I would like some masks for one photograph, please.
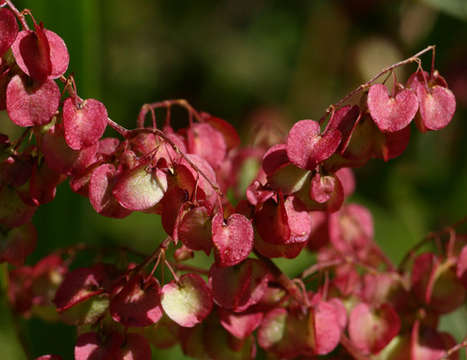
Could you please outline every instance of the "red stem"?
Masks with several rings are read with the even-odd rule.
[[[419,57],[425,53],[430,51],[434,51],[436,45],[430,45],[412,56],[406,59],[389,66],[385,68],[380,72],[368,81],[366,83],[362,84],[353,90],[336,103],[330,106],[326,111],[328,113],[331,111],[332,107],[336,108],[340,106],[355,95],[360,92],[366,89],[374,82],[383,75],[397,68],[407,64],[419,61]]]
[[[344,263],[344,259],[338,259],[336,260],[332,260],[324,262],[317,263],[308,268],[302,272],[301,278],[304,279],[312,275],[317,272],[328,268],[333,267],[340,265]]]
[[[301,290],[294,281],[290,279],[287,275],[283,273],[281,269],[270,259],[262,255],[255,250],[255,254],[259,259],[265,263],[281,286],[300,304],[305,304],[304,296],[307,294],[302,294]]]
[[[466,216],[452,225],[445,228],[437,232],[431,232],[420,241],[416,244],[410,249],[402,260],[399,266],[399,271],[402,271],[410,260],[414,257],[416,252],[423,246],[433,240],[447,233],[451,233],[452,230],[466,223],[467,223],[467,216]]]
[[[23,14],[18,10],[10,0],[5,0],[5,2],[13,12],[19,20],[25,30],[30,30],[28,25]]]
[[[451,356],[452,355],[459,351],[463,348],[467,348],[467,336],[461,343],[457,344],[448,350],[446,353],[440,360],[448,360]]]

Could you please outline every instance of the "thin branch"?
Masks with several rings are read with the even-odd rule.
[[[202,176],[216,193],[219,197],[223,198],[224,196],[218,186],[212,182],[210,178],[197,166],[193,163],[179,147],[162,131],[158,129],[148,128],[140,128],[129,130],[115,122],[109,118],[107,120],[109,125],[122,136],[126,138],[130,136],[135,133],[143,132],[147,132],[156,134],[159,136],[174,149],[174,151],[182,157],[198,174]]]
[[[169,235],[168,237],[164,239],[158,247],[151,255],[147,256],[145,260],[132,270],[135,274],[142,270],[143,269],[149,264],[158,258],[161,252],[165,251],[169,245],[172,240],[172,239]]]
[[[398,267],[399,271],[403,270],[409,261],[414,257],[416,252],[425,245],[435,239],[438,238],[447,233],[451,234],[452,230],[466,223],[467,223],[467,215],[465,217],[458,221],[452,225],[445,228],[437,232],[431,232],[420,241],[413,246],[406,254],[402,260]]]
[[[272,260],[262,255],[255,250],[254,252],[257,257],[266,264],[281,286],[300,304],[306,304],[303,297],[307,294],[303,294],[297,284],[286,275],[282,271]]]
[[[344,264],[344,259],[335,259],[337,260],[332,260],[324,262],[320,262],[313,265],[306,269],[302,272],[301,278],[304,279],[314,274],[315,273],[328,268],[333,267]]]
[[[368,81],[366,83],[362,84],[353,90],[336,103],[328,107],[326,114],[332,111],[333,107],[336,108],[342,105],[348,100],[360,92],[369,88],[371,84],[385,74],[392,71],[397,68],[410,63],[417,62],[419,57],[424,54],[430,51],[434,51],[436,45],[431,45],[420,51],[414,55],[406,59],[389,66],[385,68],[372,78]]]
[[[124,127],[113,121],[112,119],[108,118],[107,121],[109,126],[111,127],[118,133],[122,136],[126,138],[128,135],[130,131]]]
[[[13,12],[19,20],[25,30],[29,30],[29,27],[26,21],[23,13],[19,11],[11,1],[12,0],[5,0],[5,2]]]
[[[171,265],[166,259],[164,259],[164,263],[167,267],[172,276],[177,284],[181,283],[180,282],[179,278]]]
[[[461,343],[457,344],[448,350],[446,353],[440,360],[447,360],[453,355],[457,352],[461,350],[463,348],[467,348],[467,336]]]
[[[188,111],[190,126],[192,123],[192,117],[194,116],[197,121],[203,122],[203,120],[199,113],[184,99],[175,99],[171,100],[167,100],[159,102],[149,103],[143,105],[139,114],[137,122],[137,126],[140,128],[144,128],[144,120],[146,115],[149,110],[153,111],[158,108],[165,108],[170,109],[171,106],[179,106],[184,108]]]
[[[134,133],[143,132],[148,132],[156,134],[163,138],[165,142],[169,144],[180,156],[182,156],[185,161],[200,175],[206,180],[211,187],[217,194],[219,197],[223,198],[224,196],[218,186],[212,182],[208,176],[196,165],[188,158],[184,152],[180,150],[180,149],[164,132],[158,129],[140,128],[142,129],[127,130],[126,136],[130,135]],[[124,128],[120,131],[125,131],[126,129]]]

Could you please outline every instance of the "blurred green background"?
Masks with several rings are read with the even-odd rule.
[[[15,0],[17,8],[30,8],[37,19],[64,38],[71,56],[69,71],[74,73],[80,96],[100,99],[106,104],[111,118],[128,127],[134,126],[139,107],[146,102],[185,97],[193,106],[235,123],[246,145],[251,139],[251,127],[255,119],[266,114],[280,120],[285,131],[296,121],[306,118],[319,119],[327,106],[376,73],[383,67],[403,59],[432,44],[437,44],[437,67],[446,78],[457,97],[458,110],[452,123],[444,130],[422,136],[413,128],[411,144],[403,156],[386,164],[381,161],[372,161],[365,167],[356,171],[358,183],[355,200],[367,205],[374,213],[377,241],[393,260],[398,262],[409,247],[430,231],[452,223],[467,215],[467,2],[463,0],[345,0],[289,1],[243,0],[197,1],[177,0]],[[165,237],[157,215],[134,214],[123,221],[97,217],[86,199],[72,193],[66,183],[58,188],[56,200],[40,208],[34,219],[40,234],[37,249],[30,259],[31,264],[55,249],[81,241],[98,244],[129,244],[148,253]],[[48,353],[55,353],[71,360],[75,337],[74,329],[60,324],[49,324],[36,319],[20,322],[19,327],[33,357]],[[18,343],[12,315],[2,301],[0,319],[0,347],[3,359],[26,359]],[[443,320],[441,327],[452,332],[458,340],[467,334],[467,312],[465,308]],[[297,274],[309,257],[303,256],[296,260],[279,263],[290,275]],[[178,349],[156,353],[153,358],[179,359],[184,357]],[[416,68],[409,66],[397,73],[402,81]],[[429,54],[423,58],[426,65],[430,63]]]

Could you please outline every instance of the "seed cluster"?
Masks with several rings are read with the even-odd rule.
[[[421,132],[440,130],[450,123],[457,103],[444,78],[433,68],[426,73],[419,57],[435,47],[429,47],[408,59],[387,68],[329,109],[320,121],[308,119],[296,122],[282,143],[264,143],[252,148],[241,148],[238,134],[228,122],[207,113],[199,112],[182,99],[143,105],[134,130],[125,129],[110,119],[104,105],[96,99],[81,99],[72,76],[66,76],[69,60],[68,49],[60,36],[37,23],[29,11],[20,12],[7,0],[0,9],[0,110],[5,110],[13,123],[25,129],[23,135],[14,141],[0,133],[0,228],[0,262],[10,263],[8,297],[18,314],[56,320],[78,327],[74,353],[77,360],[106,359],[151,360],[151,345],[161,349],[180,344],[185,355],[201,359],[254,359],[258,351],[267,352],[271,359],[313,359],[327,354],[327,359],[368,359],[378,353],[378,359],[457,359],[456,343],[451,334],[437,330],[439,318],[465,304],[467,288],[467,238],[452,227],[431,236],[442,244],[438,254],[410,252],[399,267],[394,266],[374,242],[372,215],[365,207],[347,201],[356,188],[352,168],[361,167],[374,157],[387,161],[401,155],[408,145],[412,120]],[[95,211],[105,217],[124,218],[136,210],[160,216],[167,238],[150,256],[139,254],[141,262],[101,263],[101,251],[85,244],[69,249],[59,249],[32,266],[24,266],[25,258],[35,249],[37,234],[30,220],[39,206],[54,200],[57,185],[68,179],[72,191],[88,198]],[[315,252],[318,260],[295,279],[288,278],[270,258],[294,259],[303,251]],[[395,79],[392,91],[377,79],[410,62],[419,66],[404,85]],[[171,125],[170,109],[177,106],[187,110],[188,126],[176,131]],[[253,159],[261,166],[243,194],[241,167]],[[184,263],[200,250],[211,256],[208,268],[198,268]],[[93,251],[97,257],[86,267],[76,268],[73,261],[79,251]],[[161,129],[156,126],[156,111],[165,113],[167,119]],[[107,126],[114,128],[117,137],[102,138]],[[44,355],[35,360],[60,360],[58,355]],[[35,29],[29,29],[24,16],[31,16]],[[115,258],[129,249],[114,248]],[[172,274],[170,282],[164,278],[164,268]],[[152,121],[149,127],[144,124],[148,113]]]

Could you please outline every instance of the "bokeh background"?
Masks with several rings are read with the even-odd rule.
[[[98,98],[105,103],[112,119],[128,127],[133,126],[142,103],[184,97],[194,106],[230,121],[238,128],[245,145],[252,141],[252,128],[261,120],[282,135],[296,121],[306,118],[319,119],[327,107],[384,67],[407,57],[432,44],[437,44],[436,65],[456,95],[458,109],[452,123],[444,130],[422,136],[414,129],[409,147],[403,156],[386,164],[381,161],[372,161],[365,167],[356,171],[358,183],[354,200],[369,206],[374,215],[377,241],[395,262],[400,261],[406,250],[429,232],[454,222],[467,214],[467,0],[294,0],[196,0],[14,0],[18,8],[30,8],[36,18],[64,38],[71,56],[69,71],[74,73],[80,96]],[[34,219],[40,235],[37,249],[28,262],[33,263],[55,249],[82,241],[97,244],[129,244],[148,253],[165,237],[158,216],[135,214],[124,220],[102,218],[95,214],[87,200],[71,192],[67,183],[59,187],[55,201],[40,208]],[[0,346],[2,359],[27,359],[19,344],[17,334],[21,333],[32,357],[54,352],[72,360],[75,330],[62,324],[46,323],[38,319],[15,320],[2,298],[0,318]],[[452,332],[458,340],[467,334],[467,311],[465,307],[443,320],[441,327]],[[306,255],[280,264],[289,275],[296,275],[309,259]],[[177,349],[155,353],[154,358],[183,359],[181,352]],[[404,81],[415,67],[410,65],[396,74]],[[425,64],[430,64],[430,54],[423,57]],[[1,129],[9,126],[2,120]]]

